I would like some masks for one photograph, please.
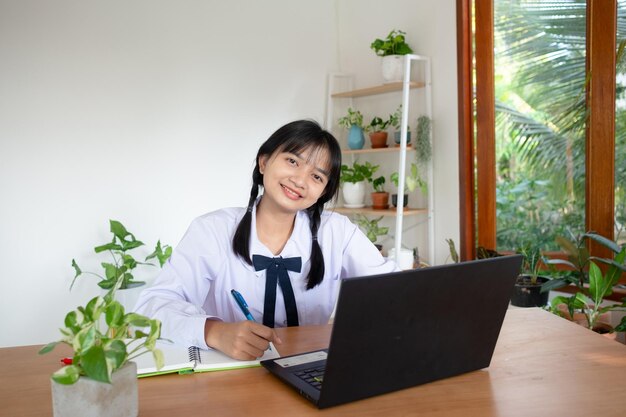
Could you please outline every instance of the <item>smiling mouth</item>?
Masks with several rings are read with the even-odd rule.
[[[281,186],[285,192],[288,196],[294,199],[298,199],[302,198],[302,196],[291,189],[281,184]]]

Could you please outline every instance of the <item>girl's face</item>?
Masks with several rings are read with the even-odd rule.
[[[300,210],[306,209],[316,203],[319,198],[324,192],[328,181],[329,169],[329,155],[327,149],[306,149],[300,154],[285,152],[276,152],[270,156],[264,155],[259,158],[259,168],[263,176],[264,196],[262,202],[271,204],[272,208],[285,212],[294,213]]]

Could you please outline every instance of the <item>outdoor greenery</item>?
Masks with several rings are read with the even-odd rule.
[[[496,149],[498,161],[497,172],[497,246],[499,250],[513,250],[529,237],[539,239],[544,250],[558,250],[555,239],[559,235],[580,234],[584,231],[585,171],[585,134],[586,118],[585,91],[589,76],[585,73],[586,23],[586,2],[582,0],[559,0],[547,2],[529,2],[517,0],[496,0],[494,4],[496,52]],[[626,113],[624,79],[626,64],[626,5],[621,1],[618,5],[618,49],[617,54],[616,155],[626,154]],[[618,156],[616,164],[616,224],[618,235],[626,224],[626,166]]]
[[[121,222],[114,220],[109,220],[110,227],[110,231],[113,235],[112,241],[94,248],[95,253],[109,252],[113,261],[112,263],[102,261],[101,265],[104,270],[104,276],[93,272],[83,272],[74,259],[72,259],[72,266],[75,271],[75,276],[71,284],[70,289],[72,288],[77,278],[84,274],[88,274],[96,276],[101,279],[97,284],[104,289],[111,289],[121,278],[120,289],[125,289],[140,286],[146,282],[140,281],[135,281],[132,271],[139,265],[144,265],[155,266],[151,263],[147,262],[138,262],[129,252],[132,250],[144,245],[144,243],[136,239],[134,235],[127,230]],[[157,243],[153,252],[145,258],[145,261],[156,258],[161,268],[171,255],[172,249],[169,245],[161,246],[160,239]]]

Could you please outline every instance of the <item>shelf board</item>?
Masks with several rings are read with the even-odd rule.
[[[343,214],[348,215],[361,214],[365,215],[390,216],[396,216],[397,214],[396,208],[394,207],[387,209],[374,209],[369,206],[367,207],[357,208],[336,207],[330,210]],[[403,211],[403,216],[411,216],[421,214],[425,214],[429,211],[425,208],[405,208]]]
[[[342,152],[344,154],[362,154],[375,153],[400,152],[400,146],[390,146],[386,148],[378,148],[356,149],[357,150],[349,149],[343,149]],[[413,146],[405,148],[409,152],[414,150]]]
[[[332,98],[352,98],[368,96],[382,94],[391,92],[402,91],[403,87],[403,82],[395,82],[372,87],[365,88],[343,92],[330,94]],[[426,85],[422,82],[409,82],[409,89],[423,88]]]

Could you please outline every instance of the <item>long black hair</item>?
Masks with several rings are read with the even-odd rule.
[[[339,144],[333,135],[321,128],[318,123],[308,120],[299,120],[284,125],[271,135],[260,147],[256,157],[256,162],[252,177],[252,186],[247,210],[239,224],[233,238],[233,251],[250,265],[252,264],[249,252],[249,245],[252,222],[252,210],[259,192],[259,187],[263,185],[263,175],[260,171],[259,161],[262,156],[270,157],[277,152],[285,152],[299,154],[306,150],[316,151],[321,150],[327,150],[329,157],[329,170],[328,181],[324,191],[315,204],[306,209],[310,222],[310,227],[312,238],[311,258],[311,268],[307,278],[307,289],[311,289],[320,284],[323,278],[325,269],[323,255],[317,239],[317,234],[321,219],[321,215],[325,203],[336,197],[339,189],[339,184],[341,164],[341,152]]]

